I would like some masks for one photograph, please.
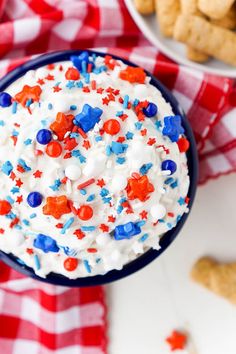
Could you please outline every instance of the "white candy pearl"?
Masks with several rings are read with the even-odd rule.
[[[111,189],[114,193],[117,192],[121,191],[126,187],[127,183],[127,181],[125,177],[121,175],[118,175],[114,178],[113,179],[111,185]]]
[[[152,206],[150,210],[151,216],[156,220],[162,219],[166,214],[166,209],[163,205],[159,204]]]
[[[70,165],[65,168],[65,176],[71,180],[73,181],[77,180],[80,176],[81,174],[81,170],[79,166],[77,165]]]

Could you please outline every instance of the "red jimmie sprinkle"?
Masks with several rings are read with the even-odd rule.
[[[78,185],[77,188],[80,189],[78,190],[83,189],[87,187],[95,182],[95,179],[93,178],[91,179],[90,179],[85,182]]]
[[[78,128],[77,131],[85,140],[87,138],[87,134],[80,128]]]

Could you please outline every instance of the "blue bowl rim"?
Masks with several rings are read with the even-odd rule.
[[[163,235],[160,241],[161,248],[158,250],[150,249],[136,259],[127,264],[120,270],[113,270],[103,275],[90,276],[76,279],[70,279],[62,275],[54,273],[48,274],[46,278],[42,278],[35,274],[33,269],[25,265],[19,264],[16,257],[12,254],[7,254],[0,250],[0,259],[5,263],[17,271],[34,279],[51,284],[72,287],[80,287],[102,285],[118,280],[132,274],[146,266],[164,252],[177,236],[182,228],[188,217],[189,213],[185,213],[175,227]],[[169,90],[157,79],[145,69],[146,74],[151,77],[151,82],[156,88],[160,90],[166,101],[171,104],[174,114],[182,116],[182,123],[185,130],[185,134],[190,142],[190,147],[187,154],[190,181],[188,196],[190,198],[189,207],[191,211],[196,192],[198,177],[198,161],[197,150],[194,136],[190,125],[186,117],[184,112],[175,98]],[[0,81],[0,91],[4,91],[9,85],[22,76],[28,71],[36,69],[45,65],[57,62],[69,60],[71,55],[78,55],[85,50],[67,50],[43,54],[17,67],[3,77]],[[139,66],[127,60],[112,54],[90,50],[86,50],[90,55],[95,54],[101,56],[110,55],[114,58],[121,61],[130,66],[136,67]]]

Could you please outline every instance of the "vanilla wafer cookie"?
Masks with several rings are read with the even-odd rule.
[[[226,29],[216,26],[212,24],[206,20],[197,16],[190,16],[181,14],[183,15],[179,15],[175,25],[174,32],[174,38],[196,49],[214,57],[227,63],[236,66],[236,33]]]
[[[149,15],[155,12],[155,0],[134,0],[135,8],[136,6],[137,11],[143,15]]]
[[[224,17],[227,13],[234,2],[234,0],[198,0],[198,6],[201,12],[202,12],[207,16],[213,19],[220,19]]]
[[[202,14],[198,8],[198,0],[180,0],[181,9],[181,13],[188,15],[195,15],[202,16]],[[190,46],[187,46],[186,49],[186,55],[188,59],[197,62],[202,63],[206,62],[209,58],[210,57],[206,54]]]
[[[212,19],[211,22],[212,23],[220,27],[226,28],[232,30],[236,29],[236,2],[230,9],[226,15],[222,18],[217,20]]]
[[[179,0],[156,0],[157,22],[158,20],[159,27],[162,34],[168,37],[172,37],[173,35],[173,30],[175,23],[176,19],[180,12],[180,4]]]

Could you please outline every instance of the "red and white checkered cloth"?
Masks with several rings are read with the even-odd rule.
[[[176,64],[150,45],[140,32],[128,13],[123,0],[0,0],[0,76],[36,54],[54,50],[86,48],[99,48],[104,51],[119,55],[141,65],[154,74],[173,92],[185,110],[192,125],[198,144],[200,164],[200,183],[204,183],[207,179],[236,171],[236,81],[195,71]],[[103,289],[99,287],[88,289],[66,289],[42,284],[19,275],[4,265],[0,264],[0,334],[0,352],[4,354],[45,354],[49,353],[70,354],[88,354],[107,353],[106,331],[106,316]]]

